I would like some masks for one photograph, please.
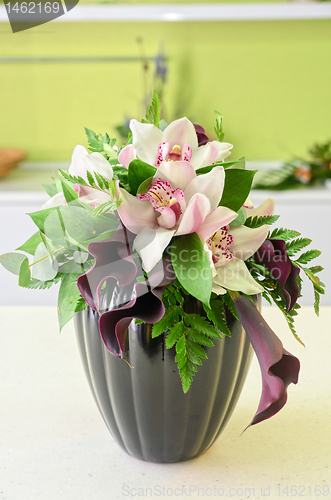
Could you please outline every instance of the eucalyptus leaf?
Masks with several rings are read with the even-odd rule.
[[[25,287],[29,284],[31,279],[31,275],[28,258],[25,258],[22,262],[20,267],[19,274],[19,286]]]
[[[20,272],[20,267],[22,263],[26,257],[24,254],[16,252],[11,252],[0,255],[0,263],[10,272],[18,276]]]
[[[32,273],[32,277],[41,281],[46,281],[54,279],[58,271],[58,267],[56,259],[53,260],[53,264],[49,254],[49,253],[43,242],[38,245],[35,253],[34,260],[33,264],[31,265]]]
[[[171,259],[177,278],[185,290],[190,294],[208,305],[209,303],[212,290],[212,283],[213,279],[210,264],[202,243],[199,237],[195,232],[175,239],[170,249]]]
[[[153,181],[153,177],[151,177],[142,182],[137,191],[137,194],[143,194],[147,192]]]

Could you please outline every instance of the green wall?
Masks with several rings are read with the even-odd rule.
[[[0,23],[0,56],[46,55],[51,56],[138,55],[137,36],[143,36],[147,55],[155,55],[162,42],[169,59],[168,82],[165,89],[165,112],[169,120],[181,112],[212,131],[214,121],[213,108],[224,113],[225,140],[234,144],[233,157],[245,156],[251,159],[285,159],[304,154],[313,141],[322,141],[331,138],[331,20],[305,21],[145,23],[68,23],[54,22],[23,32],[12,34],[8,23]],[[0,64],[0,147],[19,147],[27,149],[30,161],[69,161],[74,145],[86,144],[83,126],[114,135],[114,125],[122,122],[125,114],[141,118],[140,102],[143,90],[141,65],[137,62],[124,63],[32,64]]]

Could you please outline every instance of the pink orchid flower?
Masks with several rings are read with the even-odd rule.
[[[185,117],[170,123],[163,131],[152,124],[141,123],[136,120],[130,120],[130,128],[132,132],[133,143],[123,148],[118,157],[120,163],[127,168],[132,160],[138,157],[143,161],[151,165],[158,167],[164,162],[171,161],[182,161],[189,162],[196,169],[206,166],[211,165],[217,161],[222,161],[230,155],[230,150],[233,146],[228,143],[216,141],[207,142],[207,144],[199,147],[197,134],[194,125]]]
[[[233,226],[225,225],[206,240],[206,248],[213,266],[213,291],[218,294],[222,294],[226,293],[226,289],[237,291],[252,295],[263,292],[263,287],[254,280],[248,270],[244,261],[253,255],[261,246],[267,237],[269,229],[269,225],[264,225],[256,229],[252,229],[243,225],[239,226]],[[270,198],[254,209],[253,207],[247,211],[249,215],[254,211],[254,216],[272,215],[274,210],[274,200]]]
[[[224,169],[220,165],[208,173],[197,177],[192,167],[188,164],[189,168],[184,170],[172,168],[170,172],[172,180],[156,179],[145,194],[133,196],[124,190],[118,187],[118,191],[121,202],[118,208],[119,215],[123,223],[132,233],[137,234],[134,243],[134,247],[142,259],[144,269],[149,273],[162,257],[163,252],[168,245],[172,237],[197,232],[204,242],[221,227],[232,221],[238,214],[228,208],[218,206],[222,195],[224,184]],[[177,187],[180,182],[181,188]]]

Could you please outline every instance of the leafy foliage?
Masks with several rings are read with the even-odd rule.
[[[103,136],[101,134],[97,134],[93,131],[85,127],[85,133],[86,133],[89,145],[89,150],[92,152],[96,152],[103,153],[106,158],[110,164],[118,164],[116,151],[114,147],[116,143],[116,138],[110,138],[106,132]]]
[[[277,221],[279,217],[279,215],[273,215],[269,216],[258,216],[246,218],[245,225],[246,226],[252,229],[258,228],[264,225],[270,225]]]
[[[214,129],[218,141],[222,142],[223,138],[224,138],[223,125],[223,115],[217,111],[215,110],[214,112],[216,116],[216,123]]]
[[[154,89],[153,92],[150,106],[146,115],[145,119],[142,119],[142,123],[147,123],[155,125],[157,127],[159,126],[160,118],[160,99],[156,91]]]
[[[153,325],[152,334],[153,338],[165,334],[165,343],[167,348],[175,348],[176,352],[175,360],[177,362],[184,392],[186,393],[189,389],[198,365],[202,365],[202,359],[207,359],[206,349],[214,346],[213,339],[221,339],[223,334],[230,335],[226,320],[224,306],[222,298],[214,294],[209,307],[204,304],[202,309],[197,312],[190,312],[190,297],[182,286],[178,280],[167,287],[163,295],[163,301],[166,308],[165,314],[159,322]]]

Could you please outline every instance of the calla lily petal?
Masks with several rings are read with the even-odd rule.
[[[157,216],[151,204],[148,200],[141,201],[137,198],[121,188],[118,188],[119,198],[121,202],[117,209],[120,217],[124,225],[132,232],[137,234],[146,226],[153,228],[157,226]]]
[[[249,272],[244,262],[240,259],[233,257],[233,259],[220,267],[216,268],[217,274],[213,279],[213,282],[218,285],[233,291],[240,291],[246,294],[252,295],[260,293],[263,291],[263,287],[256,282]]]
[[[259,228],[252,229],[245,226],[239,226],[231,227],[228,233],[234,237],[234,243],[228,247],[235,256],[243,260],[246,260],[254,254],[260,247],[267,237],[269,229],[269,225],[264,225]]]
[[[134,317],[148,323],[154,323],[159,321],[164,314],[165,310],[162,300],[162,291],[157,289],[150,290],[146,283],[136,283],[133,297],[128,303],[121,307],[105,313],[101,315],[99,322],[99,328],[102,339],[107,349],[115,356],[119,358],[123,358],[128,327]]]
[[[129,144],[122,149],[118,156],[118,160],[120,164],[121,164],[126,168],[128,168],[130,163],[136,158],[135,150],[132,144]]]
[[[217,207],[221,199],[223,191],[224,185],[225,175],[223,166],[217,166],[209,172],[205,174],[200,175],[192,179],[192,180],[187,187],[184,192],[187,203],[192,197],[196,193],[201,193],[207,196],[210,202],[211,208],[212,210]]]
[[[198,148],[198,141],[195,129],[193,124],[185,117],[184,117],[170,123],[164,131],[164,136],[166,141],[168,141],[171,147],[177,143],[182,148],[184,144],[188,144],[191,146],[192,150]]]
[[[167,162],[162,162],[155,175],[155,179],[160,179],[165,181],[169,180],[173,189],[181,188],[179,189],[185,190],[191,181],[196,177],[196,173],[193,167],[188,162],[184,161],[171,161]]]
[[[175,235],[180,235],[189,234],[197,231],[211,210],[209,199],[203,194],[197,192],[190,200],[183,215],[177,231]]]
[[[284,349],[282,343],[265,321],[264,319],[251,300],[246,297],[241,295],[233,302],[241,322],[248,336],[256,354],[259,362],[262,376],[262,394],[257,411],[250,425],[253,425],[271,417],[277,413],[285,404],[287,400],[287,388],[290,383],[297,384],[300,367],[300,361]]]
[[[150,164],[154,166],[158,151],[159,144],[163,142],[163,132],[158,128],[152,124],[141,123],[136,120],[130,120],[130,129],[132,130],[133,138],[133,146],[135,150],[136,154],[141,160]]]
[[[146,272],[150,272],[154,267],[162,258],[163,252],[168,245],[175,231],[159,227],[155,230],[146,226],[137,236],[134,241],[134,248],[140,256],[143,263],[143,267]]]
[[[237,213],[226,207],[217,207],[209,213],[197,231],[198,234],[203,243],[205,241],[212,235],[222,227],[227,225],[233,220],[237,217]]]

